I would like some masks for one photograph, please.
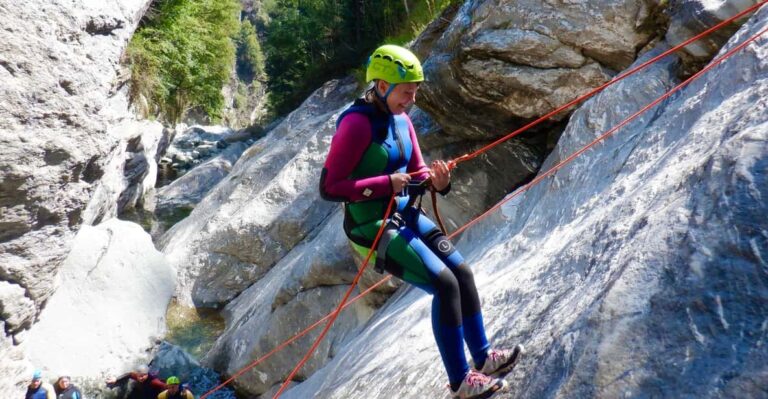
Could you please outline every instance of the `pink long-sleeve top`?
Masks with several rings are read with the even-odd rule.
[[[373,131],[369,117],[361,113],[350,113],[343,118],[332,140],[330,150],[324,166],[325,174],[322,184],[326,195],[347,202],[363,201],[390,196],[392,192],[392,187],[389,175],[397,171],[385,171],[381,174],[354,179],[350,177],[362,159],[366,151],[373,141]],[[408,138],[411,142],[411,155],[406,169],[407,173],[423,171],[411,176],[415,180],[424,180],[429,176],[428,169],[423,159],[412,123],[406,114],[402,114],[408,124]],[[402,141],[407,138],[401,137]]]

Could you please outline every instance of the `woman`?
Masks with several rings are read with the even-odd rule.
[[[523,350],[519,344],[512,350],[491,350],[484,330],[480,303],[472,272],[459,253],[436,225],[413,205],[415,198],[428,184],[444,196],[450,189],[450,172],[445,161],[434,161],[428,169],[423,160],[413,126],[405,111],[414,101],[419,85],[424,79],[420,61],[408,49],[392,45],[384,45],[375,50],[368,62],[366,78],[374,86],[340,116],[321,178],[320,191],[324,199],[345,202],[344,230],[355,248],[366,255],[381,225],[391,194],[396,193],[396,206],[377,247],[376,270],[384,270],[433,295],[432,322],[434,335],[449,379],[451,392],[454,398],[487,398],[506,387],[505,380],[491,377],[505,372],[513,367]],[[470,369],[464,351],[465,341],[473,358],[475,369]]]
[[[71,380],[69,376],[65,375],[58,378],[54,387],[57,399],[84,399],[82,394],[78,387],[71,383]]]

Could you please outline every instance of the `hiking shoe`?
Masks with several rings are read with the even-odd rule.
[[[489,350],[485,363],[479,372],[490,376],[497,376],[505,373],[512,369],[520,358],[525,353],[523,345],[518,344],[511,350],[506,349],[500,350]]]
[[[502,379],[492,378],[474,370],[470,370],[462,382],[458,390],[456,391],[451,390],[451,395],[452,399],[483,399],[490,398],[497,392],[507,389],[507,382]]]

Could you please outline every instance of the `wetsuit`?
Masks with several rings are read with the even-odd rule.
[[[66,389],[62,390],[56,386],[57,399],[83,399],[83,396],[79,389],[74,385],[70,384]]]
[[[479,300],[472,273],[460,254],[434,223],[416,208],[412,206],[411,196],[406,193],[398,193],[396,212],[389,220],[377,250],[377,265],[399,278],[424,290],[433,295],[432,322],[433,332],[451,384],[461,381],[469,369],[464,352],[464,341],[477,364],[483,364],[489,346],[484,329]],[[366,255],[380,227],[392,192],[389,174],[420,172],[412,177],[413,181],[425,180],[430,174],[423,160],[412,123],[406,114],[394,115],[386,113],[360,99],[340,116],[325,165],[321,175],[320,192],[324,199],[345,202],[344,230],[356,249]]]
[[[156,399],[161,392],[167,389],[167,385],[155,375],[149,374],[143,382],[139,380],[140,373],[130,372],[118,377],[113,384],[108,384],[108,387],[112,388],[119,385],[125,384],[129,380],[133,380],[129,391],[128,399]]]
[[[55,394],[54,389],[51,385],[44,382],[40,382],[42,383],[36,388],[28,387],[25,397],[25,399],[55,399]]]

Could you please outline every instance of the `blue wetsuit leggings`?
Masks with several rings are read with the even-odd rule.
[[[395,276],[432,294],[432,324],[434,335],[451,384],[459,384],[469,370],[463,346],[465,341],[476,364],[484,364],[489,345],[484,328],[479,298],[472,271],[464,262],[463,258],[451,243],[429,218],[413,207],[407,207],[400,213],[402,222],[400,226],[388,228],[384,233],[388,235],[383,268]]]

